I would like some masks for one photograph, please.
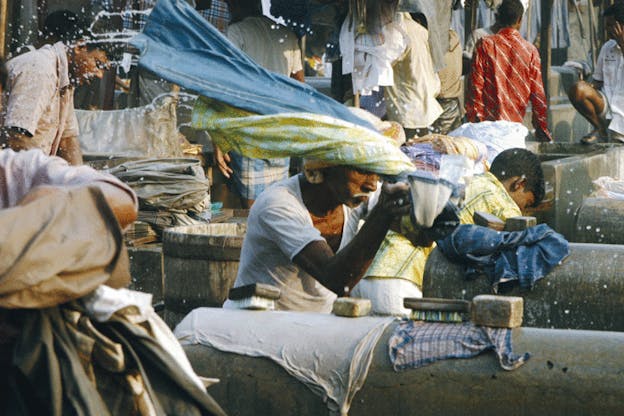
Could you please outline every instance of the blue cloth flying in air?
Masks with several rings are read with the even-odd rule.
[[[159,0],[153,9],[142,33],[134,37],[130,43],[140,50],[139,66],[166,80],[198,94],[256,114],[265,115],[282,113],[305,112],[326,115],[372,129],[370,124],[350,112],[348,108],[310,86],[282,75],[271,72],[261,67],[236,47],[184,0]]]

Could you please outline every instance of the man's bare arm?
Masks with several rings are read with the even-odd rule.
[[[71,165],[78,166],[83,164],[83,159],[79,141],[76,136],[62,137],[56,155],[64,159]]]
[[[346,247],[335,254],[326,241],[315,241],[309,244],[294,257],[293,261],[326,287],[341,296],[349,292],[360,280],[370,265],[395,217],[408,213],[410,208],[409,204],[399,206],[396,202],[400,199],[408,201],[407,184],[402,183],[389,186],[384,185],[387,191],[382,192],[379,202],[371,212],[362,228],[354,238]]]

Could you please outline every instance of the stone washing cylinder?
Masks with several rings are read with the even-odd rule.
[[[624,200],[620,200],[605,198],[588,198],[583,201],[576,216],[576,223],[573,241],[585,243],[614,244],[624,244]]]
[[[175,227],[166,229],[163,234],[164,291],[165,309],[165,322],[173,328],[185,315],[193,309],[204,306],[220,307],[226,299],[230,288],[234,285],[237,273],[242,245],[246,229],[246,223],[219,223],[215,224]]]
[[[563,262],[537,283],[531,291],[520,291],[517,285],[504,295],[524,297],[524,315],[523,326],[548,328],[604,330],[611,331],[624,331],[624,245],[614,245],[570,243],[570,254]],[[450,262],[437,247],[429,256],[425,269],[423,283],[423,297],[431,297],[465,299],[470,300],[476,295],[492,293],[491,285],[485,276],[471,281],[464,280],[464,266]]]
[[[624,385],[621,381],[624,370],[624,334],[615,332],[522,328],[514,329],[512,334],[514,353],[531,352],[531,358],[521,367],[512,371],[502,370],[494,353],[488,352],[471,359],[447,359],[416,369],[395,372],[392,368],[388,352],[388,340],[397,322],[388,327],[375,348],[365,384],[355,395],[349,412],[350,416],[370,415],[425,416],[468,415],[488,416],[513,415],[609,415],[624,414]],[[221,382],[209,388],[209,392],[228,414],[243,416],[268,415],[333,416],[323,399],[273,361],[262,357],[254,357],[225,352],[203,345],[192,345],[183,347],[197,375],[219,378]],[[310,346],[316,341],[310,338]]]

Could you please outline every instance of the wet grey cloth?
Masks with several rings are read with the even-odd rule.
[[[402,0],[399,5],[399,11],[415,12],[424,14],[427,20],[429,35],[429,42],[434,68],[436,72],[445,67],[444,55],[449,50],[449,40],[448,31],[451,21],[451,11],[453,0]]]
[[[557,233],[546,224],[540,224],[522,231],[508,232],[501,232],[485,227],[467,224],[459,226],[450,236],[436,242],[438,246],[450,261],[466,264],[466,275],[468,279],[475,278],[484,273],[489,277],[496,293],[500,284],[516,280],[522,290],[530,290],[538,280],[545,276],[564,259],[569,255],[569,244],[562,235]]]
[[[327,398],[327,404],[330,410],[346,415],[355,394],[364,384],[372,358],[373,351],[384,330],[395,319],[378,317],[344,318],[328,314],[280,311],[262,312],[215,308],[199,308],[192,311],[173,331],[182,345],[199,344],[206,345],[222,351],[255,357],[265,357],[275,362],[321,397]]]
[[[452,358],[468,358],[473,357],[487,350],[494,350],[503,369],[510,371],[519,367],[530,358],[530,354],[517,355],[513,353],[511,339],[512,330],[505,328],[493,328],[477,326],[471,323],[452,324],[448,323],[431,323],[409,320],[398,325],[389,341],[389,353],[392,364],[395,371],[418,368],[440,360]]]
[[[208,201],[209,183],[198,160],[180,158],[182,159],[147,159],[127,162],[110,169],[109,172],[130,186],[138,194],[140,209],[157,210],[161,209],[176,212],[186,213],[190,210],[200,213],[204,210]]]

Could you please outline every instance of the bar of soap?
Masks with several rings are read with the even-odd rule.
[[[471,319],[475,325],[503,328],[515,328],[521,326],[523,317],[523,297],[517,297],[494,295],[479,295],[472,299],[471,312]]]
[[[280,298],[280,289],[274,286],[266,284],[258,283],[254,283],[248,285],[237,287],[230,289],[228,297],[231,300],[241,300],[253,297],[266,298],[264,299],[276,300]]]
[[[504,230],[507,231],[522,231],[533,226],[537,225],[536,217],[528,216],[520,216],[516,217],[511,217],[506,220]]]
[[[476,211],[473,215],[473,220],[476,225],[487,227],[493,229],[497,231],[503,231],[505,224],[501,219],[494,215],[486,212]]]
[[[342,297],[335,300],[333,304],[332,314],[345,317],[354,317],[365,316],[369,314],[373,305],[369,299],[345,297]]]

